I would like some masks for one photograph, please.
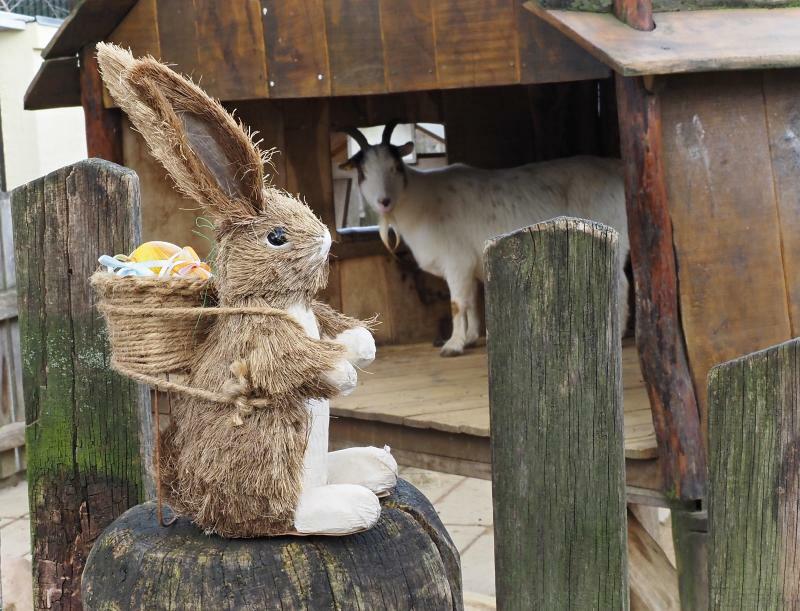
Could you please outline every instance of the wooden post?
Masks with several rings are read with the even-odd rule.
[[[800,547],[797,542],[800,524],[800,340],[794,340],[720,365],[709,372],[709,561],[710,605],[711,609],[794,609],[800,607]]]
[[[560,218],[492,240],[486,250],[487,284],[487,325],[491,414],[497,603],[502,609],[627,609],[626,525],[620,333],[618,315],[618,235],[611,229],[588,221]]]
[[[706,463],[697,402],[688,364],[679,313],[675,257],[661,154],[661,124],[657,97],[646,90],[642,77],[628,78],[617,76],[617,98],[622,158],[624,162],[626,199],[631,256],[636,291],[636,339],[642,370],[652,409],[654,426],[659,448],[659,456],[667,494],[683,501],[703,498],[705,491]]]
[[[122,144],[122,121],[119,109],[113,108],[105,108],[103,104],[103,85],[97,61],[95,45],[91,44],[82,48],[80,52],[80,74],[81,102],[84,112],[88,158],[96,157],[120,164],[124,164]]]
[[[694,511],[688,508],[675,506],[671,511],[672,532],[677,566],[679,591],[683,608],[695,611],[703,611],[708,609],[708,525],[707,511],[703,509]]]
[[[57,171],[13,191],[12,202],[27,433],[28,473],[32,528],[34,604],[37,609],[80,610],[80,579],[83,565],[94,540],[119,514],[145,497],[139,436],[149,429],[149,397],[138,385],[111,372],[104,323],[94,307],[88,278],[97,267],[98,254],[130,252],[140,237],[139,187],[135,173],[102,160],[90,159]]]
[[[298,610],[324,610],[333,609],[462,611],[464,607],[458,551],[430,502],[411,485],[400,479],[395,489],[383,500],[380,521],[368,531],[342,537],[273,537],[234,539],[206,535],[184,516],[167,529],[157,525],[155,502],[142,504],[126,512],[97,541],[88,560],[83,580],[84,599],[90,609],[151,610],[175,609],[257,611],[277,609]]]
[[[638,30],[649,31],[655,28],[653,17],[652,0],[614,0],[613,8],[616,17],[631,27]]]

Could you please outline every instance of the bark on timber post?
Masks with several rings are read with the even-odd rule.
[[[628,609],[625,488],[621,370],[621,347],[618,314],[618,235],[611,229],[588,221],[560,218],[489,241],[486,252],[487,280],[487,315],[494,499],[496,582],[498,609]]]
[[[97,254],[129,252],[139,240],[140,221],[138,180],[134,172],[101,160],[86,160],[24,185],[12,193],[13,220],[27,432],[28,475],[32,525],[34,602],[36,609],[80,609],[80,575],[94,538],[123,511],[141,501],[144,495],[139,426],[149,427],[149,396],[137,385],[111,372],[103,321],[94,309],[88,277],[97,267]]]
[[[613,7],[615,16],[621,21],[635,29],[643,31],[649,31],[654,29],[652,0],[614,0]]]
[[[705,495],[706,462],[695,392],[689,370],[678,307],[677,276],[675,257],[661,154],[661,127],[657,96],[647,91],[641,78],[628,78],[616,76],[621,149],[625,172],[626,203],[632,263],[636,292],[636,340],[644,379],[650,400],[666,492],[670,496],[683,500],[699,500]]]
[[[82,48],[80,54],[80,74],[81,102],[84,112],[88,158],[99,158],[120,164],[124,163],[122,147],[122,126],[120,110],[116,108],[105,108],[103,104],[103,86],[97,61],[95,45],[91,44]]]
[[[717,366],[709,374],[709,439],[710,461],[709,486],[709,559],[710,605],[711,609],[796,609],[800,604],[800,547],[797,540],[800,527],[800,349],[800,338]]]

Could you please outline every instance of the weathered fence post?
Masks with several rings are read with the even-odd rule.
[[[487,286],[487,319],[492,441],[497,603],[500,609],[628,609],[626,526],[620,332],[618,318],[618,238],[613,229],[588,221],[560,218],[492,240],[486,250]]]
[[[98,254],[130,252],[140,238],[139,188],[136,173],[106,161],[90,159],[57,171],[14,190],[12,201],[27,432],[28,474],[32,522],[34,605],[38,609],[80,609],[80,576],[94,538],[119,515],[146,496],[139,442],[149,421],[149,397],[139,386],[111,372],[104,323],[94,308],[88,277],[96,269]]]
[[[800,338],[788,342],[724,363],[711,370],[708,385],[710,465],[709,484],[709,561],[710,609],[794,609],[800,606],[800,414]]]

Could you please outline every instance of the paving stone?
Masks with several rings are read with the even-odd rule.
[[[462,482],[439,501],[434,503],[442,521],[446,526],[455,525],[472,525],[489,526],[493,525],[491,486],[490,481],[473,478],[463,478]]]
[[[461,556],[462,572],[464,590],[488,596],[495,596],[494,549],[493,534],[489,531],[477,539]]]
[[[402,470],[401,476],[410,483],[416,487],[435,505],[456,486],[468,478],[460,476],[415,468],[407,467]]]
[[[480,536],[485,533],[485,528],[481,526],[471,526],[452,525],[450,526],[446,526],[446,528],[458,550],[461,553]]]
[[[32,582],[31,561],[30,557],[25,558],[21,557],[9,558],[4,555],[0,564],[0,571],[2,579],[3,606],[6,611],[28,611],[33,608],[32,593]]]
[[[29,510],[28,499],[28,489],[27,482],[23,481],[13,486],[0,489],[0,518],[18,518],[28,514]]]
[[[18,558],[30,553],[31,549],[30,534],[30,521],[26,518],[22,518],[11,523],[0,529],[0,552],[3,558]]]

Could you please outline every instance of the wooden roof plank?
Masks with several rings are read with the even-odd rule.
[[[115,28],[136,3],[138,0],[79,0],[69,15],[62,24],[42,53],[43,58],[48,59],[75,55],[87,42],[104,40]]]
[[[24,98],[24,110],[38,110],[81,105],[80,77],[77,56],[51,59],[43,62],[30,84]]]
[[[528,1],[524,7],[550,24],[623,76],[754,69],[784,68],[800,66],[800,8],[752,9],[723,9],[660,13],[655,15],[656,28],[651,31],[640,31],[629,27],[608,13],[593,13],[545,9],[535,1]]]

